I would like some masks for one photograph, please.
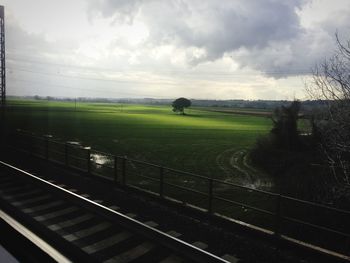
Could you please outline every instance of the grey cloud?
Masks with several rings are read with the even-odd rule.
[[[251,50],[253,54],[255,50],[266,50],[272,43],[290,40],[298,37],[302,32],[299,19],[296,10],[302,6],[303,1],[298,0],[286,1],[267,0],[231,1],[201,1],[197,0],[187,1],[176,0],[170,1],[149,1],[135,0],[133,1],[98,1],[89,8],[101,9],[100,13],[106,17],[118,15],[132,20],[137,13],[141,20],[147,24],[150,30],[148,42],[154,45],[169,44],[174,44],[183,48],[197,48],[203,49],[201,56],[191,55],[191,49],[187,52],[189,64],[195,65],[205,61],[213,61],[220,58],[227,53],[242,49]]]
[[[347,9],[345,8],[342,10],[332,14],[332,16],[323,21],[318,24],[318,27],[323,30],[329,34],[334,36],[335,32],[337,32],[337,31],[346,38],[349,38],[350,34],[350,28],[349,24],[350,14],[350,5]]]
[[[112,0],[90,0],[88,7],[88,13],[90,20],[96,16],[109,17],[113,17],[115,21],[120,21],[130,23],[132,23],[134,17],[137,13],[140,7],[144,0],[116,0],[118,1]]]
[[[6,24],[6,37],[7,51],[12,52],[18,52],[29,53],[33,52],[37,53],[39,51],[46,50],[50,47],[46,41],[44,36],[36,34],[31,34],[25,31],[14,21],[7,19]]]
[[[67,73],[69,69],[60,66],[60,64],[73,64],[74,56],[74,50],[78,47],[73,43],[62,41],[56,41],[52,42],[47,40],[44,34],[30,33],[23,29],[14,17],[9,13],[7,13],[6,20],[6,55],[7,83],[7,92],[11,95],[33,95],[37,94],[42,95],[60,95],[65,94],[72,95],[72,92],[64,88],[61,90],[55,86],[53,89],[51,85],[57,85],[68,84],[60,78],[59,74]]]
[[[77,46],[76,43],[65,40],[48,41],[44,34],[32,33],[25,31],[17,21],[11,14],[7,14],[5,26],[6,26],[6,52],[12,56],[17,56],[36,57],[42,60],[49,60],[50,57],[55,57],[60,56],[61,58],[64,56],[68,57]]]
[[[171,44],[181,48],[187,49],[187,61],[189,65],[196,65],[204,62],[216,60],[229,55],[242,67],[250,67],[261,71],[267,74],[278,78],[287,76],[291,74],[305,74],[331,47],[333,43],[332,39],[336,29],[343,28],[347,24],[348,12],[344,11],[337,19],[331,19],[319,25],[319,30],[303,28],[298,13],[309,0],[291,0],[287,1],[273,0],[223,1],[211,0],[191,0],[187,1],[179,0],[163,1],[159,0],[145,1],[141,0],[123,1],[101,0],[96,4],[89,7],[99,9],[101,14],[106,17],[125,17],[129,22],[135,19],[139,19],[148,25],[149,33],[148,44],[155,46],[166,44]],[[199,55],[192,52],[197,49],[203,50]]]

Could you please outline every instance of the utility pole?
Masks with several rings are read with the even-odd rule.
[[[4,6],[0,6],[0,60],[0,105],[0,116],[0,134],[1,138],[0,142],[2,147],[0,147],[0,154],[4,153],[2,148],[4,147],[6,140],[5,114],[6,104],[6,77],[5,56],[5,25]]]
[[[0,46],[1,44],[0,51],[0,86],[1,104],[1,108],[2,114],[3,114],[5,106],[6,106],[6,77],[5,56],[5,27],[4,6],[0,6]]]

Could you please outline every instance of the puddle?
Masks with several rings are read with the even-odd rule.
[[[310,132],[302,132],[304,133],[299,133],[300,136],[310,136],[313,134]]]
[[[195,184],[195,181],[193,180],[189,180],[185,179],[181,181],[184,183],[191,184]]]
[[[91,160],[98,164],[102,164],[103,165],[111,162],[110,158],[107,156],[101,154],[93,153],[91,155]]]
[[[67,141],[67,143],[72,145],[81,146],[81,143],[77,141]]]

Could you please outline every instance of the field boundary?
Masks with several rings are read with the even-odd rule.
[[[72,142],[60,142],[49,136],[38,136],[21,131],[11,134],[8,144],[13,148],[22,150],[29,154],[84,172],[88,176],[102,177],[119,185],[131,187],[150,193],[164,199],[177,202],[192,208],[203,211],[209,215],[230,219],[241,224],[286,240],[295,240],[300,243],[310,244],[314,249],[322,250],[329,254],[335,253],[340,257],[350,260],[350,227],[348,223],[350,212],[266,191],[251,188],[199,175],[129,158],[125,156],[118,156],[94,150],[89,147],[85,147]],[[260,200],[260,203],[252,202],[252,200]]]
[[[259,109],[252,109],[234,108],[226,107],[228,108],[223,108],[217,107],[219,108],[207,107],[193,107],[193,109],[222,113],[229,114],[235,114],[252,116],[259,117],[265,117],[269,118],[272,117],[273,113],[273,111],[259,111]]]

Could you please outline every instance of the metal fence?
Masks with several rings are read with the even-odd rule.
[[[274,193],[251,188],[187,172],[177,170],[121,156],[116,156],[79,145],[75,142],[60,142],[48,136],[42,137],[22,133],[15,133],[9,141],[12,146],[45,159],[85,172],[90,176],[102,177],[124,186],[133,187],[153,194],[203,211],[209,214],[248,225],[254,228],[295,242],[299,241],[350,256],[350,212]]]

